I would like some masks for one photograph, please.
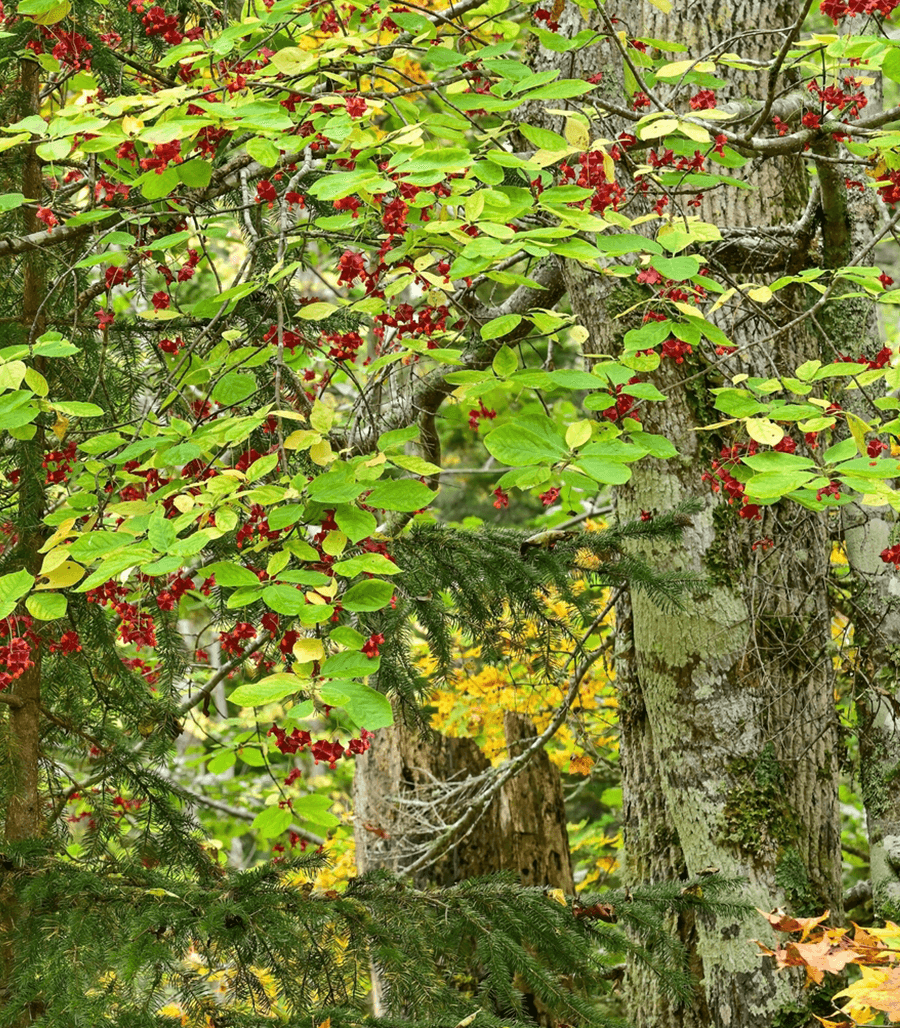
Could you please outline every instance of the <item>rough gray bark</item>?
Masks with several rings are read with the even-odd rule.
[[[857,648],[855,696],[859,727],[860,785],[867,818],[872,896],[877,916],[895,920],[900,916],[900,790],[895,779],[900,765],[900,708],[897,697],[900,674],[900,588],[894,567],[880,560],[879,553],[890,545],[896,519],[890,511],[855,511],[855,523],[844,529],[845,546],[849,564],[860,585],[853,606],[854,641]]]
[[[638,593],[618,611],[617,679],[621,692],[622,758],[624,786],[625,882],[644,885],[713,867],[748,880],[742,897],[758,906],[841,911],[840,841],[836,799],[840,741],[833,703],[833,676],[827,652],[831,626],[826,594],[830,541],[824,518],[793,507],[764,508],[762,522],[744,522],[699,480],[726,440],[696,430],[720,419],[686,380],[698,368],[665,361],[653,379],[669,400],[641,413],[646,429],[666,435],[679,448],[679,459],[638,463],[627,486],[617,488],[617,511],[623,519],[670,507],[687,496],[709,496],[708,505],[685,534],[682,552],[650,547],[644,554],[656,565],[683,567],[706,573],[713,579],[707,593],[695,596],[682,615],[666,615]],[[762,961],[749,939],[766,937],[765,924],[700,918],[672,925],[687,945],[699,983],[692,1004],[674,1006],[639,967],[629,970],[627,1009],[635,1024],[656,1028],[770,1025],[789,1009],[804,1006],[803,983]],[[729,4],[700,0],[663,15],[652,3],[607,5],[590,16],[590,25],[607,38],[574,56],[567,75],[588,77],[600,70],[615,102],[624,105],[616,71],[628,57],[611,36],[609,19],[618,18],[627,36],[677,40],[694,59],[730,50],[762,62],[773,58],[802,12],[802,5],[758,0]],[[789,157],[737,170],[756,190],[720,190],[707,195],[700,216],[731,231],[729,248],[719,245],[713,271],[726,278],[745,274],[757,281],[821,261],[812,239],[807,173],[798,159]],[[726,368],[727,374],[790,374],[804,360],[822,357],[822,340],[812,329],[776,334],[810,302],[795,292],[757,317],[721,326],[745,352]],[[564,274],[573,312],[590,333],[590,353],[617,353],[616,343],[632,324],[614,318],[638,301],[590,269],[567,262]],[[735,74],[718,101],[768,96],[764,71]],[[762,235],[780,225],[799,225],[805,234],[783,247],[756,249],[740,244],[747,231]],[[560,17],[560,32],[571,35],[585,26],[574,6]],[[611,138],[630,125],[609,117],[592,134]],[[831,218],[830,247],[838,247],[846,207]],[[764,348],[752,346],[755,338],[774,333],[776,338]],[[537,54],[536,65],[552,65],[553,55]],[[753,541],[771,539],[771,547],[753,550]],[[684,106],[693,88],[684,87],[679,103]]]

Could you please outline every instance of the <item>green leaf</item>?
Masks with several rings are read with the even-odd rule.
[[[390,583],[379,579],[372,579],[355,584],[342,596],[340,601],[344,609],[353,612],[375,611],[383,608],[389,604],[396,588]]]
[[[205,188],[210,184],[212,172],[212,164],[204,160],[194,159],[176,166],[178,179],[185,185],[191,188]]]
[[[289,585],[276,585],[267,586],[262,593],[262,600],[269,608],[277,613],[287,615],[297,615],[306,604],[305,596],[303,592]]]
[[[668,398],[658,390],[655,386],[650,383],[635,383],[622,386],[622,393],[638,398],[659,401],[663,401]]]
[[[340,824],[340,818],[328,811],[332,801],[329,796],[318,793],[311,793],[295,799],[293,805],[293,812],[299,819],[326,830]]]
[[[25,604],[26,608],[33,617],[42,621],[50,621],[63,617],[66,613],[68,602],[66,596],[60,593],[52,592],[36,592],[27,597]]]
[[[131,545],[122,553],[117,553],[105,559],[96,570],[77,586],[75,591],[81,593],[97,587],[126,571],[142,563],[151,561],[155,556],[148,548]]]
[[[267,167],[276,167],[280,156],[280,152],[278,148],[271,140],[261,137],[255,137],[247,142],[246,147],[247,153],[257,162]]]
[[[0,213],[18,208],[25,202],[25,196],[21,193],[7,193],[0,196]]]
[[[202,572],[207,576],[215,575],[217,585],[228,587],[251,587],[260,585],[258,577],[248,569],[229,562],[219,562],[206,566]]]
[[[527,140],[539,148],[554,152],[568,152],[570,145],[564,137],[552,131],[525,124],[520,123],[517,128]]]
[[[226,374],[216,385],[212,393],[212,399],[224,406],[233,406],[241,403],[255,393],[258,387],[256,379],[252,374],[234,371]]]
[[[355,543],[371,535],[377,529],[377,521],[372,513],[348,504],[343,504],[337,507],[334,517],[339,529],[348,537],[351,542]],[[378,446],[382,446],[381,439]]]
[[[314,321],[323,320],[333,314],[339,309],[336,305],[325,302],[315,302],[304,306],[298,310],[297,314],[301,319]]]
[[[759,403],[747,390],[731,389],[726,389],[717,390],[715,405],[717,409],[730,416],[740,418],[752,416],[768,409],[766,405]]]
[[[14,610],[15,603],[29,592],[33,585],[35,580],[32,574],[25,569],[0,577],[0,612],[0,617],[5,617]]]
[[[750,498],[767,499],[773,499],[787,494],[809,482],[815,476],[811,473],[802,471],[785,471],[783,472],[766,472],[753,476],[745,485],[745,492]]]
[[[696,257],[690,256],[671,258],[656,256],[651,259],[650,265],[666,278],[676,281],[682,281],[694,277],[700,271],[700,262]]]
[[[154,171],[145,173],[140,180],[141,194],[148,200],[157,200],[167,196],[175,190],[180,181],[177,167],[169,167],[159,174]]]
[[[645,253],[662,254],[662,247],[656,241],[648,239],[642,236],[630,233],[621,233],[616,235],[596,237],[595,244],[599,250],[611,256],[618,256],[633,253]]]
[[[73,417],[101,417],[105,412],[98,406],[92,403],[85,402],[69,401],[61,402],[53,401],[49,404],[52,408],[61,413]]]
[[[501,316],[493,319],[481,327],[480,332],[482,339],[486,340],[490,340],[502,337],[510,332],[522,321],[522,317],[517,314],[510,314]]]
[[[804,469],[815,466],[813,461],[798,455],[771,451],[741,458],[742,462],[754,470],[759,472],[792,471]],[[824,459],[828,459],[826,454]]]
[[[380,657],[369,658],[359,651],[343,651],[328,658],[322,663],[321,674],[327,676],[365,677],[376,672],[380,665]]]
[[[521,467],[538,463],[559,461],[569,450],[552,420],[544,415],[533,415],[503,425],[486,435],[485,446],[498,461],[516,467]]]
[[[223,749],[216,752],[207,762],[207,771],[212,774],[216,775],[221,774],[230,769],[236,764],[236,755],[234,750],[227,749]]]
[[[358,727],[371,731],[390,726],[393,722],[393,714],[391,705],[387,697],[364,683],[346,680],[336,680],[324,683],[320,691],[320,698],[330,705],[343,707]]]
[[[254,819],[251,826],[263,839],[274,838],[284,833],[292,822],[292,812],[273,804],[260,812]]]
[[[296,675],[285,673],[278,673],[269,676],[259,681],[239,686],[229,695],[229,701],[243,707],[255,707],[277,702],[287,696],[304,690],[307,684]]]
[[[512,373],[518,366],[518,359],[515,355],[514,351],[510,350],[509,346],[501,346],[494,356],[494,360],[491,366],[498,378],[504,378]]]
[[[573,466],[599,483],[608,484],[623,484],[631,478],[631,469],[622,462],[600,457],[581,457]]]
[[[363,573],[395,575],[400,573],[402,569],[382,554],[368,553],[345,560],[336,562],[332,567],[335,572],[347,578],[352,578]]]
[[[417,480],[395,480],[379,481],[366,499],[367,505],[376,509],[405,512],[416,511],[426,508],[432,503],[436,495],[432,490]]]

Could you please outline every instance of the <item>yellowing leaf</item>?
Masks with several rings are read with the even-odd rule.
[[[784,432],[779,426],[765,418],[746,418],[745,424],[749,436],[756,441],[767,445],[774,446],[783,439]]]
[[[300,663],[306,663],[324,659],[324,647],[322,641],[319,639],[307,637],[302,637],[293,645],[293,653],[296,659]]]
[[[323,302],[316,302],[300,308],[297,313],[300,318],[306,320],[323,320],[339,309],[334,304]]]
[[[58,414],[56,422],[52,425],[52,430],[55,436],[61,441],[62,441],[66,434],[69,423],[68,419]]]
[[[580,120],[572,118],[568,118],[565,125],[564,134],[566,139],[572,146],[576,147],[580,150],[587,150],[590,145],[590,134],[588,128]]]
[[[848,411],[845,415],[849,428],[861,456],[867,456],[866,441],[866,433],[872,430],[870,426],[864,421],[856,415]]]
[[[60,564],[48,573],[41,573],[40,577],[41,581],[33,588],[37,590],[66,588],[78,582],[85,575],[85,569],[80,565],[72,561],[67,560]]]
[[[337,531],[330,531],[322,543],[322,548],[326,554],[333,556],[340,555],[346,547],[348,538],[343,532]]]
[[[332,450],[330,443],[326,440],[322,440],[309,447],[310,458],[317,466],[324,466],[336,459],[336,455]]]
[[[316,443],[321,442],[321,437],[319,433],[311,430],[296,430],[284,439],[284,448],[287,450],[301,450],[306,449]]]
[[[649,0],[654,6],[665,14],[671,13],[672,9],[672,5],[671,0]]]
[[[140,119],[130,115],[125,115],[122,120],[122,127],[124,132],[128,135],[136,135],[144,126],[144,122]]]
[[[571,449],[576,449],[581,446],[591,438],[592,424],[590,420],[587,419],[571,424],[567,429],[565,438],[567,446]]]
[[[62,0],[44,13],[31,16],[31,20],[36,24],[44,26],[55,24],[67,17],[70,14],[72,5],[70,0]]]

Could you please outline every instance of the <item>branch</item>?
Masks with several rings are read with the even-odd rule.
[[[176,783],[179,791],[198,803],[241,820],[252,821],[256,815],[255,810],[245,810],[203,795]],[[309,842],[317,846],[322,846],[326,840],[296,825],[289,825],[286,830],[292,831]]]
[[[775,92],[779,75],[790,48],[796,39],[811,8],[813,0],[806,0],[801,12],[786,37],[772,67],[769,71],[767,81],[767,97],[760,113],[747,132],[747,137],[752,137],[768,118],[775,100]]]
[[[569,689],[563,702],[546,728],[519,755],[488,771],[484,776],[488,784],[469,802],[466,810],[453,824],[449,825],[429,847],[425,853],[404,869],[404,874],[414,874],[432,865],[454,846],[459,844],[474,828],[492,802],[507,782],[522,772],[531,760],[553,737],[567,718],[578,694],[583,679],[606,647],[600,647],[594,651],[573,671]],[[606,616],[616,603],[622,590],[617,589],[597,617],[588,632],[588,636]]]
[[[427,374],[411,389],[404,390],[384,417],[377,417],[372,400],[384,385],[387,376],[374,378],[356,404],[354,421],[347,442],[353,455],[371,452],[380,433],[410,425],[430,414],[435,414],[443,401],[455,387],[446,381],[448,375],[461,370],[482,370],[488,367],[501,347],[517,341],[531,331],[528,323],[523,321],[509,333],[496,339],[474,342],[459,364],[441,367]],[[553,257],[538,267],[533,277],[540,287],[520,286],[502,306],[502,313],[525,312],[537,304],[552,307],[564,294],[565,288],[559,263]],[[487,321],[496,316],[497,309],[480,307],[468,311],[474,321]]]
[[[861,906],[870,900],[873,894],[872,886],[870,880],[865,880],[855,884],[844,893],[843,904],[845,912]]]
[[[220,667],[207,683],[197,692],[192,695],[182,703],[178,709],[178,718],[182,717],[203,702],[228,675],[264,644],[272,639],[272,635],[267,630],[259,634],[245,646],[241,653]]]

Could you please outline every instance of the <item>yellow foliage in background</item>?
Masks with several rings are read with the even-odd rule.
[[[481,663],[481,648],[462,649],[460,666],[432,696],[432,727],[450,737],[474,737],[493,765],[508,758],[502,718],[506,711],[529,715],[539,733],[545,729],[564,700],[569,687],[568,673],[559,674],[559,681],[550,681],[538,674],[537,661],[529,658],[529,641],[538,641],[538,626],[528,626],[523,636],[514,640],[500,627],[500,638],[510,657],[504,667]],[[618,748],[616,705],[612,668],[601,658],[596,662],[584,680],[572,712],[547,748],[551,760],[562,770],[575,774],[588,775],[600,755],[614,755]],[[574,610],[553,596],[547,598],[548,612],[564,621],[577,638],[579,628]],[[575,649],[573,638],[561,633],[556,641],[555,657],[560,668],[571,670],[569,658]],[[612,622],[611,618],[596,631],[608,637]],[[420,662],[420,669],[427,674],[428,660]],[[598,608],[608,598],[605,593]]]

